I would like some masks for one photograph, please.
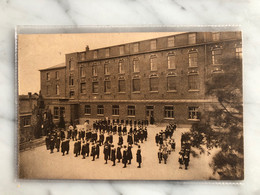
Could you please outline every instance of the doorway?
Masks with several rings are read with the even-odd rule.
[[[150,124],[154,124],[154,106],[146,106],[146,120],[147,118]]]

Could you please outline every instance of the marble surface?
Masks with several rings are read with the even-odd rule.
[[[0,100],[1,104],[0,115],[0,184],[0,194],[71,194],[75,193],[96,194],[190,194],[260,194],[260,189],[258,176],[260,175],[259,161],[260,157],[260,136],[258,114],[260,107],[260,82],[259,78],[260,68],[260,57],[258,48],[260,44],[259,32],[260,20],[259,7],[260,3],[256,0],[217,0],[213,1],[203,0],[198,1],[190,0],[111,0],[37,0],[0,0],[0,64],[1,68],[0,85],[1,89]],[[224,182],[177,182],[151,181],[46,181],[20,181],[15,179],[16,169],[15,140],[15,107],[14,103],[15,79],[15,29],[16,25],[71,25],[75,26],[86,25],[117,25],[131,26],[136,25],[140,26],[145,25],[157,26],[166,25],[173,25],[178,26],[189,25],[190,31],[194,25],[240,25],[243,32],[244,88],[245,164],[245,180],[237,184],[231,184]],[[64,28],[60,32],[68,32],[68,29]]]

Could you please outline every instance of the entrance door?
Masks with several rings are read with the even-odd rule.
[[[146,118],[149,122],[150,124],[154,124],[154,106],[146,106]]]

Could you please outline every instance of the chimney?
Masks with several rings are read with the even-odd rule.
[[[89,51],[89,47],[90,46],[86,45],[86,51]]]

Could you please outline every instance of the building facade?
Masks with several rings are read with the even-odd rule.
[[[175,35],[108,47],[92,50],[87,46],[85,51],[66,54],[65,63],[41,70],[41,91],[46,103],[52,111],[55,120],[58,121],[62,114],[66,122],[83,121],[90,118],[95,119],[109,117],[110,119],[149,120],[153,117],[156,123],[173,121],[183,124],[191,124],[200,120],[200,116],[205,110],[209,109],[210,104],[214,103],[214,99],[208,97],[205,93],[205,82],[214,75],[223,73],[222,66],[228,66],[225,59],[242,57],[241,32],[190,32]]]
[[[37,94],[28,93],[28,95],[19,95],[19,107],[18,118],[19,124],[18,122],[19,128],[19,142],[21,143],[29,141],[33,139],[34,137],[34,133],[32,127],[32,113],[34,108],[37,104],[37,100],[38,96]]]

